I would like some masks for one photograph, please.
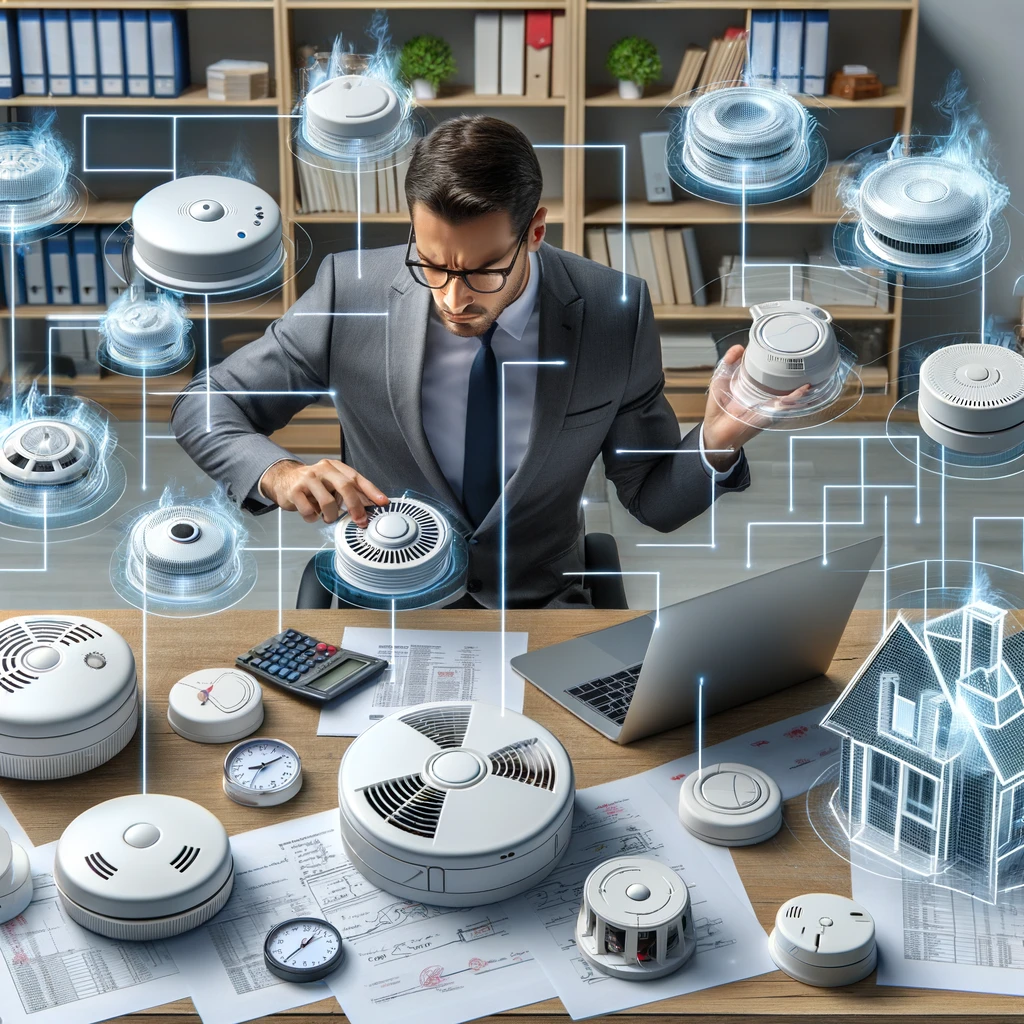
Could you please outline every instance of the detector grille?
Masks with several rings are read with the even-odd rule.
[[[88,436],[70,424],[55,420],[27,420],[11,428],[0,442],[0,499],[4,484],[36,486],[50,486],[70,483],[86,475],[94,461],[94,450]]]
[[[508,745],[492,753],[489,758],[492,774],[526,784],[553,791],[555,787],[555,764],[549,750],[535,738]]]
[[[446,793],[427,784],[419,774],[383,782],[369,787],[364,791],[367,801],[380,817],[395,827],[409,833],[432,839],[436,834]]]
[[[68,169],[63,155],[52,141],[44,136],[38,136],[33,140],[27,131],[22,138],[9,132],[0,137],[0,204],[24,203],[38,200],[62,188],[67,179]]]
[[[430,707],[400,716],[401,720],[430,739],[438,746],[444,749],[461,747],[469,724],[471,709],[469,705],[454,705],[450,707]]]
[[[40,676],[24,665],[22,658],[26,651],[34,647],[47,644],[76,645],[101,638],[102,634],[85,622],[63,619],[24,618],[10,620],[0,628],[0,688],[11,694],[38,680]]]

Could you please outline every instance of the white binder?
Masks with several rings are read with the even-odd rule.
[[[45,47],[43,36],[43,26],[41,12],[37,10],[22,9],[18,12],[18,30],[24,95],[39,95],[44,96],[48,94]]]
[[[56,96],[71,95],[73,91],[71,45],[68,11],[47,9],[43,13],[43,21],[50,94]]]
[[[131,9],[122,12],[125,66],[127,75],[127,95],[132,96],[152,96],[152,81],[148,11]]]
[[[475,15],[474,52],[474,84],[476,95],[494,95],[499,93],[500,44],[500,12],[482,12]]]
[[[525,13],[521,11],[502,11],[501,16],[501,31],[500,92],[504,95],[525,95]]]
[[[74,76],[74,94],[79,95],[88,95],[93,96],[99,94],[99,78],[95,11],[74,9],[69,12]]]
[[[125,82],[122,25],[121,13],[116,10],[100,9],[97,13],[97,38],[101,96],[125,96]]]

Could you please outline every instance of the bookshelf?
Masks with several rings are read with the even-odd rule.
[[[235,106],[209,100],[204,85],[192,85],[178,98],[19,97],[6,101],[12,121],[26,116],[35,107],[124,109],[131,112],[202,112],[206,109],[278,114],[276,164],[284,229],[294,239],[297,232],[310,229],[324,245],[343,244],[337,237],[358,221],[355,213],[300,213],[289,141],[295,79],[293,54],[311,18],[364,17],[382,6],[392,17],[394,40],[399,46],[407,37],[405,17],[422,21],[434,11],[440,14],[432,31],[442,35],[466,23],[471,37],[473,16],[480,10],[554,10],[566,13],[568,71],[565,97],[477,96],[465,81],[443,87],[438,98],[421,102],[432,121],[464,111],[489,110],[551,118],[561,131],[557,142],[576,148],[608,131],[632,108],[646,127],[631,126],[628,159],[639,167],[638,132],[665,126],[655,120],[672,97],[664,83],[637,101],[623,101],[610,83],[587,71],[603,60],[603,41],[609,32],[603,19],[629,19],[626,34],[646,35],[661,43],[660,19],[671,18],[670,30],[685,42],[706,43],[693,18],[750,25],[751,11],[763,9],[828,10],[861,20],[884,19],[886,44],[896,52],[895,69],[881,98],[857,102],[829,98],[801,97],[814,114],[826,113],[838,125],[847,117],[870,116],[886,119],[886,131],[908,133],[911,127],[920,0],[391,0],[220,0],[154,0],[147,8],[193,11],[265,11],[274,86],[272,97]],[[561,181],[551,183],[556,196],[544,202],[564,248],[583,253],[585,227],[622,223],[622,197],[602,193],[597,161],[610,159],[579,148],[559,149]],[[882,323],[888,333],[886,365],[867,367],[863,376],[866,392],[853,418],[884,419],[895,403],[903,297],[899,286],[892,289],[889,310],[861,307],[834,307],[835,319]],[[740,210],[688,198],[664,205],[644,202],[633,189],[626,198],[626,226],[688,226],[702,234],[735,232]],[[814,212],[807,196],[791,202],[748,209],[748,222],[767,239],[827,228],[834,218]],[[300,452],[333,451],[337,445],[337,426],[330,409],[315,407],[296,420],[282,436]],[[140,412],[139,383],[129,378],[78,378],[67,383],[130,420]],[[667,328],[743,326],[745,310],[720,306],[656,306],[655,318]],[[665,375],[668,396],[681,420],[701,416],[709,374],[705,371],[670,371]],[[251,321],[257,330],[297,299],[302,282],[291,279],[278,295],[257,305],[210,307],[213,318]],[[134,199],[91,201],[84,223],[119,223],[129,217]],[[402,213],[362,214],[364,244],[375,245],[380,232],[390,238],[408,218]],[[8,8],[124,8],[123,0],[5,0]],[[21,306],[18,315],[35,321],[57,314],[96,315],[99,307]],[[670,83],[676,68],[667,60],[664,75]],[[314,248],[313,267],[328,249]],[[463,61],[462,79],[471,73],[471,62]],[[855,58],[871,62],[871,52]]]

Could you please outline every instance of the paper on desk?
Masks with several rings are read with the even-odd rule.
[[[382,892],[361,876],[345,854],[340,841],[337,809],[288,823],[294,830],[294,840],[276,839],[281,850],[300,870],[305,884],[320,913],[340,929],[347,950],[342,966],[326,980],[352,1024],[403,1024],[420,1019],[435,1024],[454,1024],[553,997],[553,988],[520,933],[512,928],[508,903],[470,909],[430,907]]]
[[[322,709],[317,735],[358,735],[377,721],[402,708],[426,702],[475,700],[498,705],[502,704],[501,632],[440,631],[346,627],[342,641],[344,647],[388,660],[391,664],[379,679],[342,696]],[[522,712],[525,682],[507,663],[527,650],[528,633],[523,632],[505,633],[505,707]]]
[[[156,1006],[189,995],[186,981],[165,942],[120,942],[92,934],[68,919],[59,901],[52,875],[55,842],[30,851],[35,887],[33,899],[26,912],[0,928],[0,1013],[4,1024],[89,1024]]]
[[[990,905],[911,876],[902,879],[883,877],[855,864],[852,868],[852,896],[870,912],[875,921],[878,952],[877,984],[882,985],[972,991],[1021,996],[1024,992],[1024,898],[1020,891],[1001,894],[998,905]]]
[[[705,858],[703,844],[687,834],[673,814],[669,814],[641,775],[577,792],[572,838],[566,855],[553,874],[515,901],[517,923],[521,922],[531,945],[570,1015],[575,1019],[624,1009],[762,974],[776,969],[768,953],[766,935],[752,911],[746,908]],[[610,858],[624,855],[652,856],[671,864],[687,883],[698,944],[693,958],[677,972],[662,979],[641,982],[617,980],[592,968],[576,949],[574,934],[584,881],[593,867]]]
[[[229,901],[209,924],[170,941],[170,952],[187,978],[192,1001],[204,1024],[233,1024],[301,1006],[331,996],[324,983],[300,984],[286,982],[269,973],[264,964],[263,948],[267,932],[276,924],[296,916],[319,916],[319,910],[303,884],[300,869],[281,848],[293,840],[301,824],[291,821],[237,835],[230,840],[235,864],[234,886]]]

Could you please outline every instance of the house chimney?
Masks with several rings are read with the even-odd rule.
[[[1001,655],[1005,612],[990,604],[978,601],[967,605],[964,610],[961,678],[978,669],[993,669],[998,665]]]

